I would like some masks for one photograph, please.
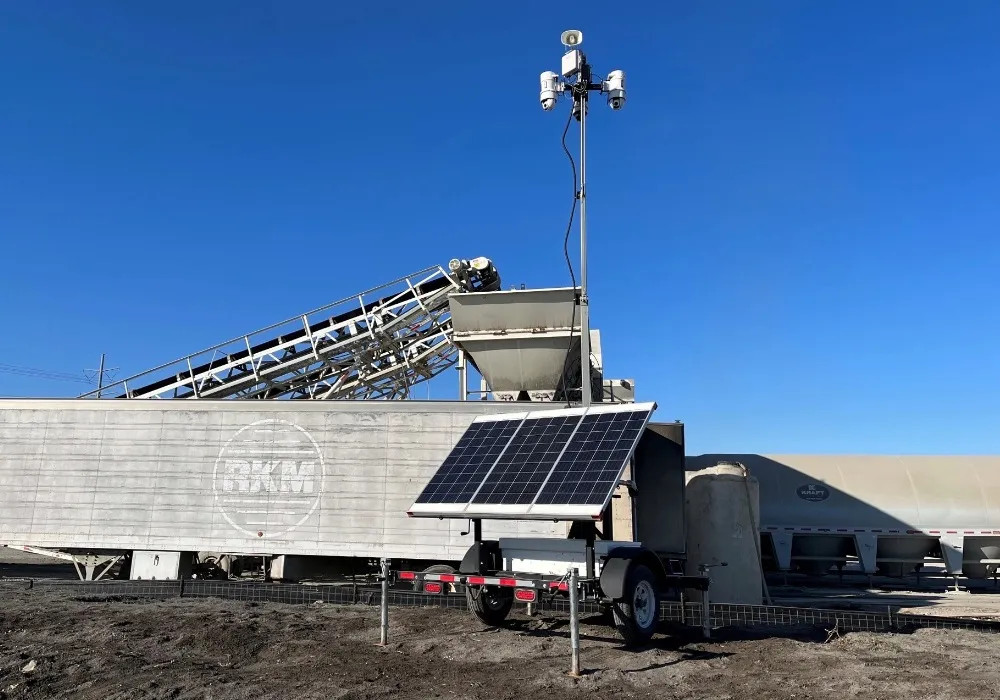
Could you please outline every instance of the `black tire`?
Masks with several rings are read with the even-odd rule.
[[[641,564],[635,564],[629,567],[624,592],[624,598],[613,602],[611,607],[614,619],[615,627],[627,646],[638,646],[648,643],[656,631],[659,621],[660,595],[656,578],[649,568]]]
[[[466,586],[466,595],[468,606],[478,619],[489,626],[499,626],[505,621],[512,607],[514,597],[513,588],[493,586]]]
[[[451,574],[455,573],[455,569],[452,566],[440,564],[428,567],[421,573],[430,574]],[[415,592],[424,592],[424,585],[423,580],[419,580],[414,587]],[[454,593],[454,584],[442,584],[450,587],[450,591]]]

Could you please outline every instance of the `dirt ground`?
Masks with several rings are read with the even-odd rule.
[[[826,633],[803,632],[797,637],[748,638],[731,632],[726,639],[711,642],[660,636],[649,647],[630,652],[622,648],[610,629],[592,617],[581,627],[583,678],[569,678],[569,644],[566,618],[513,616],[510,628],[499,630],[484,626],[463,610],[396,608],[391,611],[390,646],[378,648],[378,609],[357,606],[256,604],[210,599],[176,599],[162,602],[82,599],[71,591],[0,591],[0,698],[255,698],[388,698],[402,695],[417,698],[637,697],[764,700],[772,698],[994,698],[1000,690],[1000,637],[979,633],[922,630],[910,635],[849,634],[825,644]]]

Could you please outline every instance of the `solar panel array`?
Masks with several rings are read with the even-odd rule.
[[[480,417],[474,421],[412,506],[409,513],[416,516],[546,519],[588,519],[600,516],[616,488],[656,404],[652,403],[541,411]]]

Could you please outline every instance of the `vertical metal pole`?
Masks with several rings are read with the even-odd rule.
[[[467,367],[465,354],[463,350],[459,348],[458,353],[458,361],[459,385],[460,392],[459,401],[467,401],[468,397]]]
[[[388,644],[388,639],[389,617],[388,619],[389,606],[388,602],[389,596],[389,566],[388,559],[381,559],[381,574],[382,578],[381,585],[381,599],[380,603],[381,621],[380,647]]]
[[[579,640],[579,613],[578,570],[574,567],[569,573],[570,621],[571,645],[571,651],[572,655],[570,676],[580,676],[580,666],[579,653],[580,649]]]
[[[102,353],[98,373],[98,377],[97,398],[101,398],[101,394],[103,386],[103,381],[105,362],[105,353]]]
[[[704,639],[711,639],[711,633],[710,604],[710,599],[708,587],[706,587],[702,597],[703,604],[702,617],[702,628]]]
[[[581,402],[583,407],[591,406],[590,355],[589,314],[587,245],[586,167],[586,123],[589,87],[589,69],[583,72],[578,80],[583,80],[583,75],[588,77],[579,93],[580,107],[580,190],[579,194],[580,204],[581,286],[580,290],[581,356]]]

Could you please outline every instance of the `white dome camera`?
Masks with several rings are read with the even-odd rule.
[[[558,79],[558,75],[552,71],[547,71],[540,74],[540,83],[541,87],[540,94],[540,100],[543,110],[548,111],[552,110],[556,103],[561,86]]]
[[[615,111],[622,109],[626,101],[625,78],[625,72],[621,70],[613,70],[608,76],[602,84],[602,91],[608,94],[608,105]]]

